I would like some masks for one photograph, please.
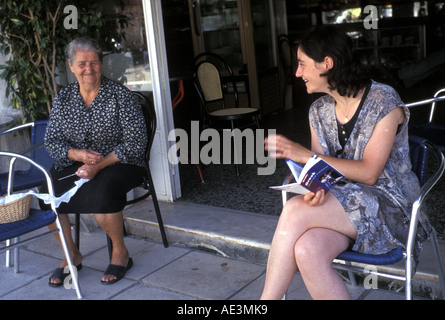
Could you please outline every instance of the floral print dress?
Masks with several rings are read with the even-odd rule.
[[[406,244],[409,226],[409,219],[413,203],[420,189],[417,177],[411,170],[411,164],[409,155],[408,129],[409,112],[394,89],[386,85],[373,81],[370,89],[349,139],[344,147],[343,158],[354,160],[361,160],[367,144],[377,123],[397,107],[403,107],[405,114],[405,121],[399,128],[388,160],[381,174],[375,184],[371,186],[353,181],[348,180],[343,184],[334,186],[331,191],[337,198],[344,208],[350,220],[358,232],[357,238],[351,250],[371,254],[383,254]],[[309,113],[309,119],[325,154],[331,156],[335,156],[338,150],[342,149],[339,141],[337,122],[335,112],[335,101],[329,94],[320,98],[312,104]],[[421,225],[418,229],[415,257],[420,254],[421,242],[427,238],[430,226],[426,217],[423,213],[420,219]]]

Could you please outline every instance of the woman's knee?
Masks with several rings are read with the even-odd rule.
[[[349,246],[349,238],[342,234],[332,230],[320,228],[315,228],[309,230],[301,236],[294,246],[294,253],[296,261],[300,269],[302,268],[307,269],[313,269],[330,266],[335,258]]]
[[[287,201],[281,213],[280,218],[280,226],[284,228],[298,228],[299,232],[302,234],[311,228],[316,226],[315,220],[317,220],[317,216],[311,213],[312,208],[305,202],[302,196],[296,196]]]
[[[301,212],[306,208],[303,208],[307,205],[304,203],[303,197],[299,196],[295,196],[286,202],[281,213],[280,218],[291,219],[293,219],[301,217],[301,213],[300,215],[295,214]]]
[[[310,241],[306,241],[304,237],[301,237],[296,243],[294,247],[294,254],[297,265],[299,270],[303,272],[306,270],[313,270],[313,268],[318,266],[323,260],[323,250],[319,250],[319,247]]]

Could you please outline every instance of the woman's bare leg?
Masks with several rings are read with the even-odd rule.
[[[332,262],[337,256],[348,248],[350,244],[350,240],[347,236],[332,230],[319,228],[315,228],[309,230],[300,237],[295,246],[295,256],[299,271],[310,294],[313,299],[322,300],[346,300],[351,298],[346,286],[343,280],[339,276],[332,266]]]
[[[304,202],[303,197],[299,196],[294,197],[287,202],[281,214],[272,242],[268,261],[265,285],[261,299],[281,299],[289,285],[297,268],[297,264],[295,254],[295,246],[302,235],[307,231],[314,228],[323,228],[336,231],[350,238],[355,239],[357,233],[341,205],[332,193],[327,193],[325,202],[319,206],[310,206]]]
[[[124,239],[123,228],[123,215],[121,211],[116,213],[106,214],[95,214],[95,218],[98,223],[103,230],[107,233],[111,240],[113,244],[112,258],[110,263],[115,265],[126,266],[129,260],[129,253],[125,245]],[[108,275],[104,275],[102,279],[105,282],[111,281],[115,279],[115,276]]]

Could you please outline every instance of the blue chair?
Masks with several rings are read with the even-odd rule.
[[[29,148],[19,153],[24,155],[30,153],[29,158],[31,159],[40,165],[46,170],[50,169],[54,161],[44,148],[42,148],[43,142],[48,120],[42,120],[25,124],[11,128],[0,133],[0,136],[8,134],[12,135],[21,131],[30,130],[30,148]],[[9,186],[7,184],[9,180],[13,184],[12,192],[30,189],[39,187],[45,180],[44,174],[34,166],[30,166],[28,169],[24,170],[9,171],[14,172],[14,176],[8,179],[8,173],[4,173],[0,174],[0,194],[4,194]]]
[[[78,299],[82,298],[78,282],[77,271],[72,262],[66,243],[65,237],[59,221],[58,215],[54,203],[52,202],[50,211],[44,211],[30,208],[29,217],[18,221],[14,221],[0,224],[0,243],[7,242],[0,247],[0,252],[7,251],[7,266],[10,266],[10,259],[9,254],[10,250],[14,249],[14,271],[19,272],[19,248],[29,243],[40,239],[43,237],[58,233],[61,241],[64,253],[72,279],[72,284],[76,292]],[[34,167],[33,170],[39,170],[43,176],[47,184],[50,195],[54,196],[52,183],[49,175],[45,168],[29,158],[19,154],[0,151],[0,157],[9,158],[12,163],[19,161],[24,161]],[[41,228],[45,228],[45,232],[26,239],[20,240],[20,237]],[[48,231],[46,227],[54,223],[55,221],[57,228],[53,230]],[[11,193],[11,189],[7,189],[6,192],[9,196]],[[3,209],[0,205],[0,214]],[[14,166],[12,165],[9,167],[13,170]]]
[[[405,296],[407,300],[412,300],[412,280],[414,276],[414,267],[413,254],[415,239],[419,216],[419,208],[422,206],[426,196],[432,188],[439,180],[444,172],[445,164],[444,157],[438,147],[423,138],[415,136],[410,136],[410,153],[413,170],[418,177],[422,187],[417,199],[413,205],[411,216],[411,221],[408,238],[405,248],[399,247],[388,253],[379,255],[365,254],[353,251],[346,251],[339,255],[333,262],[334,268],[348,272],[350,282],[354,285],[356,285],[354,273],[371,274],[405,282]],[[434,253],[437,262],[437,266],[442,295],[445,295],[445,272],[439,254],[439,250],[436,232],[433,228],[431,235],[431,241],[433,245]],[[400,262],[405,259],[405,266],[404,275],[387,272],[379,271],[377,266],[390,265]],[[437,167],[431,176],[427,177],[428,160],[430,154],[434,155],[437,162]],[[287,201],[288,193],[282,190],[283,200],[283,205]],[[291,175],[285,179],[285,184],[289,183]]]

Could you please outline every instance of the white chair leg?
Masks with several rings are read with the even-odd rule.
[[[287,300],[288,292],[288,290],[286,290],[286,291],[282,298],[280,299],[283,300]]]
[[[407,256],[406,259],[407,259],[406,263],[405,278],[406,276],[405,283],[405,292],[406,300],[412,300],[413,298],[412,280],[413,274],[413,267],[412,269],[413,261],[413,257],[411,256]]]
[[[59,235],[65,257],[67,261],[71,277],[78,299],[81,299],[82,297],[78,281],[78,277],[77,270],[74,266],[72,262],[71,256],[67,246],[64,233],[62,227],[58,218],[57,217],[56,222],[57,227],[59,230]]]
[[[440,253],[437,239],[437,235],[435,230],[434,227],[431,233],[431,240],[433,247],[434,254],[436,259],[436,267],[439,278],[439,283],[441,288],[442,294],[442,298],[445,299],[445,271],[440,257]]]
[[[21,248],[18,247],[14,248],[14,271],[15,273],[19,273],[20,255],[20,249]],[[15,238],[14,240],[14,244],[18,243],[19,242],[19,238]]]
[[[6,253],[6,259],[5,263],[6,267],[10,267],[12,266],[11,262],[13,258],[13,252],[11,250],[7,250]],[[10,246],[11,242],[11,240],[9,239],[7,240],[6,241],[6,246]]]

